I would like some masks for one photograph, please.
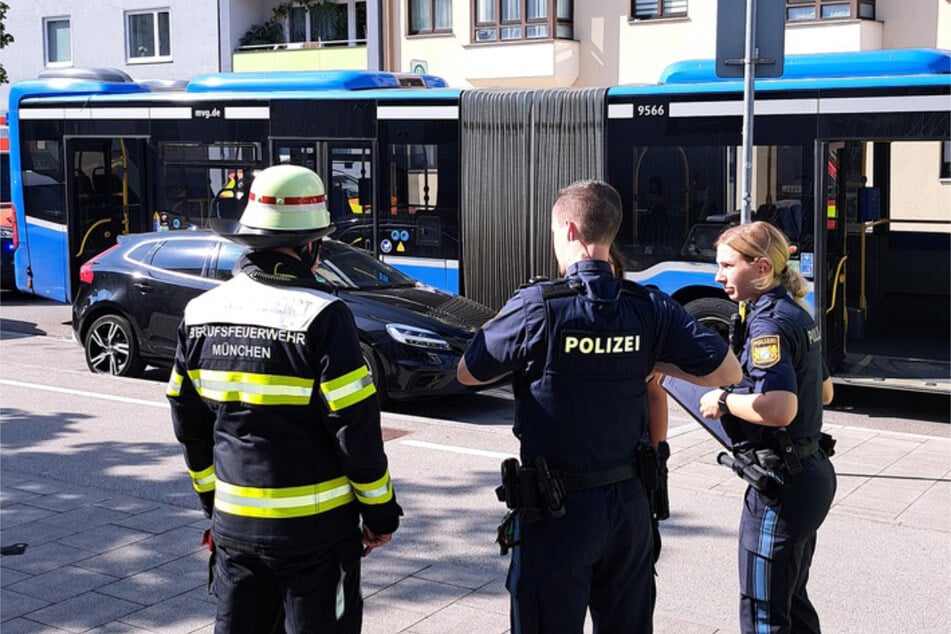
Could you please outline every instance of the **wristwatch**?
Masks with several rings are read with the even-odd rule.
[[[730,393],[730,391],[724,389],[722,390],[717,402],[720,413],[722,415],[731,414],[727,403],[727,397]]]

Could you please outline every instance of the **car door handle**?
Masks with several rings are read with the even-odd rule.
[[[143,293],[149,293],[153,291],[153,289],[151,285],[147,283],[143,282],[137,282],[133,283],[133,287]]]

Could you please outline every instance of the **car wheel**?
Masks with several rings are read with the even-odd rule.
[[[687,303],[684,307],[695,319],[708,328],[721,335],[728,342],[731,317],[737,312],[737,305],[731,301],[723,298],[705,297]]]
[[[361,352],[374,384],[381,407],[387,401],[385,382],[384,378],[380,373],[380,365],[370,345],[362,342],[360,344]]]
[[[108,314],[96,319],[86,333],[84,345],[87,365],[92,372],[117,376],[135,377],[140,376],[146,365],[140,354],[134,332],[128,320],[118,315]]]

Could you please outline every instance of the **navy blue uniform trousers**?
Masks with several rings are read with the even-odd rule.
[[[511,622],[512,634],[557,633],[562,634],[580,634],[583,630],[587,607],[591,609],[594,631],[598,634],[625,633],[648,633],[652,631],[653,593],[652,531],[648,501],[639,480],[634,479],[615,484],[570,492],[566,496],[566,515],[560,518],[547,518],[530,524],[518,523],[515,537],[523,542],[514,548],[506,585],[512,597]]]
[[[828,513],[836,488],[835,473],[829,460],[821,451],[803,459],[803,471],[795,476],[787,475],[777,504],[767,505],[757,491],[747,488],[739,535],[740,614],[741,630],[744,634],[820,633],[819,618],[808,597],[806,589],[812,557],[816,546],[816,532]]]
[[[363,605],[360,590],[360,555],[353,556],[353,548],[357,554],[363,550],[360,541],[347,540],[345,558],[335,551],[283,556],[270,556],[243,552],[216,545],[213,587],[218,600],[215,634],[239,633],[262,634],[286,632],[290,634],[316,633],[357,634],[361,631]],[[341,618],[337,618],[338,609],[342,609]]]

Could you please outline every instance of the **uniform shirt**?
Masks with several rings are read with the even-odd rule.
[[[789,296],[784,287],[780,286],[761,295],[751,306],[747,316],[748,332],[741,360],[744,373],[744,380],[737,392],[764,393],[771,391],[786,391],[797,395],[798,413],[788,427],[791,438],[799,444],[817,441],[821,426],[822,406],[821,402],[822,382],[830,375],[821,354],[821,340],[819,328],[809,314]]]
[[[645,379],[658,361],[672,363],[690,374],[703,375],[713,372],[724,359],[728,348],[722,338],[703,327],[665,293],[628,283],[631,290],[622,292],[622,283],[615,278],[608,262],[584,259],[568,268],[568,283],[580,285],[581,292],[567,299],[542,300],[543,284],[518,290],[494,319],[484,325],[468,346],[463,359],[474,378],[484,381],[514,371],[517,406],[515,433],[522,441],[523,461],[539,455],[581,471],[610,468],[631,458],[638,443],[647,442]],[[550,346],[549,337],[562,338],[556,346]],[[570,312],[549,317],[548,310]],[[594,335],[583,341],[586,330]]]

